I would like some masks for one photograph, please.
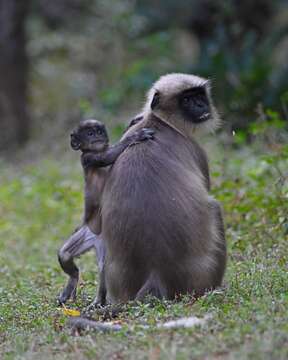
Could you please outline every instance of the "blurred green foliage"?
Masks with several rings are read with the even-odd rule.
[[[252,40],[249,33],[243,41],[244,45],[241,53],[231,53],[230,47],[225,46],[225,37],[211,45],[210,41],[204,46],[201,64],[199,71],[208,77],[212,68],[216,89],[216,93],[221,104],[225,104],[225,113],[231,116],[234,121],[234,127],[247,129],[247,125],[255,118],[255,111],[258,104],[263,104],[266,106],[273,106],[283,111],[284,106],[288,106],[287,99],[287,94],[288,82],[287,77],[288,73],[286,65],[281,67],[277,66],[273,63],[273,50],[278,45],[270,40],[264,43],[257,44],[257,39]]]
[[[225,118],[227,128],[247,130],[248,124],[256,119],[255,111],[259,104],[280,111],[286,122],[287,117],[288,99],[288,9],[287,2],[279,0],[272,3],[267,0],[246,1],[240,2],[225,0],[157,1],[142,1],[90,0],[83,3],[73,0],[69,7],[67,0],[60,5],[54,6],[43,0],[39,2],[41,11],[36,6],[28,21],[28,31],[29,35],[28,50],[32,62],[31,73],[31,101],[36,130],[40,119],[42,123],[49,125],[56,122],[59,127],[65,129],[78,121],[81,116],[94,115],[112,126],[124,122],[127,118],[140,110],[146,91],[159,76],[168,72],[190,72],[209,77],[213,80],[213,91],[216,102]],[[89,111],[83,111],[83,106],[89,103]]]

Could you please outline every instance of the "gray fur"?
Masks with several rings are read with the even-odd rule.
[[[222,216],[220,206],[208,193],[210,185],[208,162],[205,152],[192,137],[197,125],[187,123],[182,119],[175,98],[179,92],[196,84],[207,84],[207,80],[190,75],[173,74],[161,78],[150,90],[142,121],[133,126],[133,130],[147,127],[155,130],[154,139],[129,148],[121,154],[111,169],[107,179],[101,201],[102,227],[102,234],[107,247],[105,269],[105,276],[109,300],[113,303],[123,302],[140,298],[150,294],[158,297],[172,299],[181,294],[192,293],[200,294],[221,284],[226,262],[226,248]],[[149,106],[156,90],[161,93],[161,107],[152,112]],[[218,116],[209,96],[212,117],[207,121],[213,128],[218,121]],[[124,137],[130,134],[128,130]]]

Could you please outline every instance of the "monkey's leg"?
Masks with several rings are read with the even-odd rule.
[[[61,266],[64,272],[69,275],[69,279],[66,286],[60,295],[58,299],[60,303],[65,303],[71,296],[74,300],[76,296],[76,291],[79,278],[79,271],[78,267],[74,264],[74,257],[77,257],[93,248],[95,245],[95,240],[98,236],[90,231],[87,225],[84,225],[69,238],[60,249],[58,252],[58,259]]]
[[[105,266],[104,268],[105,262],[106,249],[102,238],[100,237],[96,237],[94,243],[98,265],[99,273],[99,283],[97,295],[95,299],[93,301],[91,305],[93,306],[97,305],[104,306],[106,303],[106,297],[107,289],[106,291],[105,272]]]
[[[101,307],[106,305],[106,299],[107,291],[105,279],[105,269],[104,264],[101,269],[99,264],[99,270],[100,274],[99,285],[96,297],[88,307],[87,310],[88,311],[92,310],[99,306],[101,306]]]
[[[102,270],[100,273],[100,282],[97,297],[97,303],[103,306],[106,304],[106,296],[107,292],[105,280],[105,268],[104,266]]]
[[[212,212],[212,215],[214,227],[214,236],[216,245],[215,250],[215,256],[217,264],[216,266],[214,280],[214,286],[216,287],[221,285],[225,270],[226,266],[226,260],[227,255],[226,244],[224,224],[222,212],[222,209],[219,203],[215,199],[211,197],[211,200],[209,201],[209,205]]]
[[[138,301],[143,301],[148,296],[153,296],[159,299],[167,298],[167,292],[165,288],[163,286],[159,277],[158,275],[153,272],[151,272],[151,273],[146,281],[142,287],[138,292],[136,295],[135,300]]]

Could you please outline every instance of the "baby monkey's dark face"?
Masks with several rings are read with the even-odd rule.
[[[84,152],[90,151],[95,152],[102,152],[107,148],[109,141],[105,125],[99,121],[92,119],[81,121],[80,125],[71,133],[71,145],[72,149],[76,150],[80,150]]]

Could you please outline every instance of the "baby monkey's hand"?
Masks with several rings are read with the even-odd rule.
[[[94,154],[96,153],[90,152],[85,152],[87,153],[82,153],[81,158],[81,163],[83,168],[85,169],[93,165],[94,160],[97,155]]]
[[[155,131],[153,129],[147,128],[142,128],[142,129],[135,131],[136,132],[132,134],[130,138],[131,138],[131,144],[129,145],[133,145],[147,140],[154,139],[154,135]]]

